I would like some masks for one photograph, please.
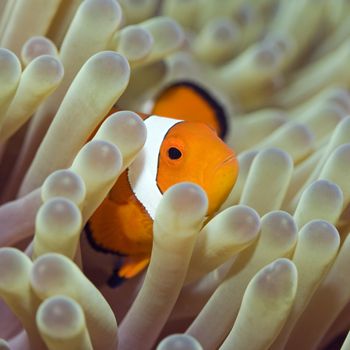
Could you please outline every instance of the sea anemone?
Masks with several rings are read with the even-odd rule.
[[[0,4],[0,250],[0,349],[119,349],[123,350],[222,349],[350,349],[350,276],[350,213],[350,98],[348,73],[350,26],[348,19],[350,6],[347,0],[318,1],[252,0],[70,0],[2,0]],[[236,152],[240,170],[235,186],[214,216],[207,218],[208,198],[201,186],[189,182],[177,183],[165,192],[157,208],[153,225],[152,255],[147,270],[116,288],[109,287],[105,277],[114,267],[116,256],[91,249],[84,232],[86,223],[108,194],[122,172],[130,166],[142,149],[147,137],[145,124],[138,113],[146,113],[164,88],[183,81],[197,84],[218,101],[227,118],[228,132],[223,140]],[[104,119],[114,105],[120,110]]]

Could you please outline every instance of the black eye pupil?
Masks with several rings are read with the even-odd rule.
[[[181,151],[178,149],[174,147],[170,147],[172,148],[169,148],[168,152],[169,158],[174,160],[175,159],[179,159],[182,155]]]

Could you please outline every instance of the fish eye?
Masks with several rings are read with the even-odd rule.
[[[174,160],[179,159],[182,155],[181,151],[177,148],[176,147],[172,147],[168,149],[168,155],[170,159]]]

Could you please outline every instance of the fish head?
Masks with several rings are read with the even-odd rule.
[[[230,192],[235,183],[238,173],[238,163],[233,150],[229,147],[220,139],[215,131],[204,123],[183,121],[170,128],[163,141],[160,148],[158,163],[157,182],[159,189],[163,192],[173,185],[180,182],[192,182],[197,184],[203,188],[207,195],[209,204],[208,211],[208,217],[217,211]]]

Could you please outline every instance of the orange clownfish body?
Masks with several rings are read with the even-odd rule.
[[[206,192],[209,200],[208,217],[212,216],[226,198],[237,179],[238,165],[234,153],[217,135],[216,131],[204,123],[170,118],[152,115],[143,117],[147,130],[147,139],[143,149],[132,164],[121,175],[107,197],[89,220],[87,227],[87,237],[92,246],[98,250],[121,255],[122,262],[114,272],[109,284],[113,286],[118,285],[123,279],[133,277],[147,266],[151,253],[153,232],[152,228],[156,208],[164,192],[171,186],[179,182],[188,181],[200,185]]]
[[[225,139],[229,127],[228,125],[227,116],[224,108],[205,88],[193,82],[185,81],[181,81],[168,86],[159,93],[156,97],[149,112],[152,114],[189,121],[195,121],[204,123],[213,128],[221,139]]]

